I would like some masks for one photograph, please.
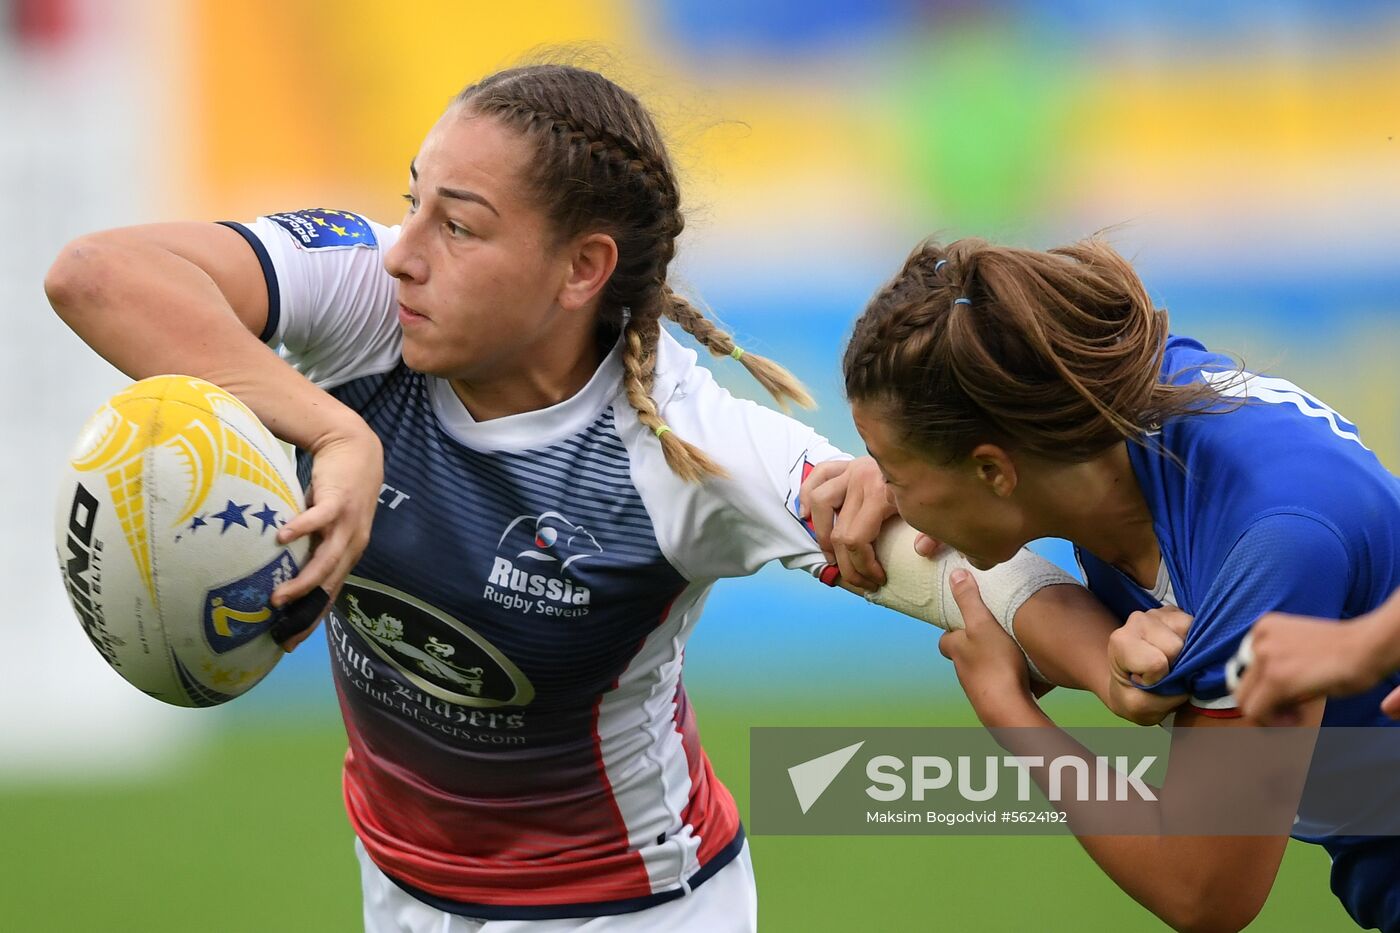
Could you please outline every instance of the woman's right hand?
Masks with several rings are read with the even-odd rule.
[[[306,497],[308,508],[279,529],[278,542],[286,544],[311,534],[314,538],[310,559],[298,575],[274,589],[272,606],[280,608],[321,587],[333,601],[367,545],[383,480],[383,448],[377,436],[361,419],[347,419],[344,426],[324,434],[312,448],[312,481]],[[314,624],[282,645],[290,652],[315,629]]]
[[[815,466],[804,481],[799,494],[804,520],[810,520],[819,546],[829,561],[839,567],[843,583],[861,590],[874,590],[884,585],[887,577],[875,554],[874,543],[886,521],[897,513],[890,499],[879,467],[870,456],[856,459],[828,461]]]
[[[1111,634],[1109,640],[1110,685],[1105,702],[1116,715],[1140,725],[1155,725],[1189,698],[1183,694],[1157,695],[1140,688],[1155,685],[1170,672],[1171,666],[1181,651],[1193,618],[1176,607],[1165,606],[1157,609],[1131,613],[1125,623]]]
[[[307,616],[324,612],[323,599],[304,599],[320,588],[333,598],[368,542],[383,473],[383,446],[362,418],[298,373],[259,339],[269,319],[268,288],[259,260],[236,230],[210,223],[167,223],[117,229],[80,237],[64,248],[45,277],[45,290],[56,312],[82,339],[134,380],[162,373],[183,373],[207,379],[241,399],[275,435],[313,454],[312,484],[306,499],[308,508],[277,531],[280,544],[311,535],[314,549],[300,574],[275,588],[271,603],[281,617],[269,627],[275,638],[302,625]],[[313,625],[281,642],[289,650],[312,630]]]

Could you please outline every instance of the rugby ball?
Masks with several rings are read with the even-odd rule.
[[[219,705],[247,691],[268,673],[284,653],[272,634],[279,616],[268,604],[272,589],[304,567],[309,546],[305,539],[283,546],[276,542],[277,529],[306,507],[295,472],[279,442],[247,407],[231,394],[205,380],[181,375],[161,375],[138,381],[111,398],[84,426],[60,483],[55,526],[59,565],[70,602],[88,638],[108,664],[133,685],[158,700],[186,708]]]

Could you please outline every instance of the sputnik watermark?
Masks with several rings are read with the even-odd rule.
[[[923,803],[930,794],[953,786],[956,774],[956,792],[965,801],[984,802],[997,797],[1005,770],[1014,772],[1016,802],[1032,800],[1032,768],[1047,767],[1048,789],[1046,796],[1051,802],[1129,800],[1156,801],[1158,795],[1142,778],[1157,763],[1158,755],[1141,756],[1134,764],[1130,756],[1095,756],[1093,768],[1082,757],[1066,755],[1047,760],[1042,756],[983,756],[980,774],[972,756],[959,756],[951,760],[941,756],[916,755],[907,760],[891,755],[878,755],[866,760],[865,771],[869,783],[864,792],[872,800],[885,803],[907,799]],[[807,813],[865,743],[861,741],[790,767],[788,774],[802,813]],[[914,814],[891,815],[888,820],[899,822]]]
[[[859,742],[790,767],[788,773],[801,810],[804,815],[821,796],[865,743]]]
[[[893,755],[879,755],[868,760],[865,774],[872,783],[864,791],[874,801],[889,802],[908,798],[922,803],[928,794],[950,788],[956,773],[956,792],[964,801],[985,802],[997,797],[1001,788],[1000,778],[1007,769],[1014,772],[1016,802],[1029,802],[1032,798],[1032,769],[1046,767],[1048,775],[1047,797],[1051,802],[1078,801],[1157,801],[1156,793],[1142,778],[1158,761],[1157,755],[1142,756],[1134,763],[1130,756],[1094,756],[1093,769],[1083,757],[1071,755],[1056,756],[1047,762],[1044,756],[983,756],[980,772],[972,756],[959,756],[952,761],[940,756],[915,756],[907,761]],[[903,774],[908,765],[909,779]]]
[[[1146,729],[1127,727],[1005,729],[993,732],[979,728],[759,728],[750,731],[750,831],[756,835],[965,834],[1275,835],[1400,835],[1400,729]],[[1174,779],[1166,784],[1169,760]]]

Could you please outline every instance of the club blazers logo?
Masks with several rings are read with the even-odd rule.
[[[541,615],[561,617],[581,617],[589,613],[591,590],[576,580],[571,569],[581,562],[601,555],[604,551],[592,534],[557,511],[547,511],[537,515],[529,513],[512,518],[500,538],[483,596],[507,608]]]
[[[449,703],[473,707],[525,706],[534,698],[535,689],[519,668],[503,653],[469,626],[408,594],[385,585],[352,577],[344,586],[336,611],[363,637],[373,651],[422,691]]]

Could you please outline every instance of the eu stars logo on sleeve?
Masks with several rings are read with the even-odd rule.
[[[299,211],[267,215],[268,219],[279,225],[304,249],[341,249],[359,247],[376,248],[377,242],[373,230],[363,218],[352,213],[327,209],[308,209]]]

